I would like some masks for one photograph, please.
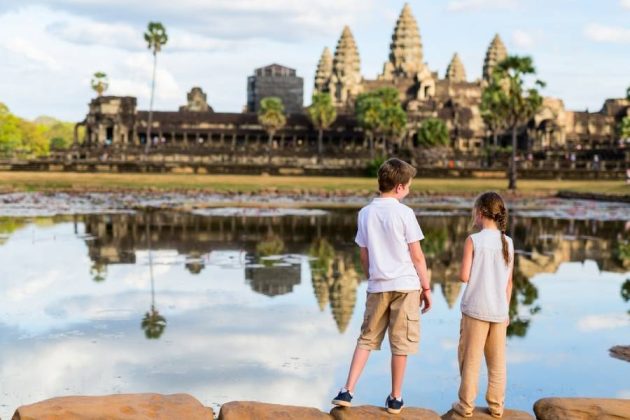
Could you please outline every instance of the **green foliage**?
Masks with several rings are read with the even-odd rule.
[[[256,246],[256,252],[259,257],[264,257],[273,255],[277,255],[282,253],[285,247],[284,242],[281,237],[275,234],[270,234],[269,236],[260,242]]]
[[[331,96],[327,93],[315,93],[312,97],[312,103],[307,109],[308,116],[314,126],[318,129],[327,129],[333,124],[337,117],[337,113],[332,101]]]
[[[258,120],[259,122],[271,137],[279,130],[286,125],[286,117],[284,113],[284,107],[281,99],[277,97],[265,97],[260,102],[260,107],[258,113]]]
[[[429,118],[423,121],[417,134],[418,142],[425,147],[445,146],[449,144],[449,135],[447,126],[441,119],[435,118]]]
[[[150,311],[146,313],[142,321],[141,326],[145,333],[145,337],[148,339],[159,339],[163,333],[166,327],[167,323],[166,319],[162,316],[159,313],[153,306]]]
[[[425,255],[430,258],[438,258],[446,249],[446,245],[448,241],[448,228],[445,226],[441,226],[437,229],[427,225],[423,230],[425,234],[426,239],[423,241],[422,248]]]
[[[630,101],[630,85],[626,90],[626,99]]]
[[[480,109],[482,118],[487,128],[495,135],[497,135],[499,131],[505,128],[507,117],[505,103],[507,102],[506,93],[502,86],[497,83],[491,83],[482,90]]]
[[[382,135],[389,139],[394,139],[401,136],[405,131],[407,123],[407,115],[401,105],[398,90],[391,88],[383,88],[373,91],[359,94],[355,102],[355,113],[358,123],[370,140],[370,147],[373,152],[373,139],[378,134]]]
[[[10,112],[6,104],[0,103],[0,155],[9,155],[18,149],[19,149],[22,143],[22,134],[20,124],[20,119],[12,114]]]
[[[98,96],[102,96],[103,92],[107,90],[109,83],[106,73],[98,71],[100,72],[95,72],[91,81],[91,86],[93,90],[97,92]]]
[[[147,47],[152,50],[153,54],[156,54],[161,51],[162,46],[166,44],[168,40],[166,30],[162,23],[158,22],[149,22],[147,28],[147,32],[144,33],[144,38],[147,43]]]
[[[620,139],[630,139],[630,117],[626,115],[620,122],[618,126],[618,131]]]
[[[367,168],[366,172],[368,177],[377,177],[378,173],[378,170],[382,164],[386,161],[386,158],[382,156],[378,156],[368,162]]]
[[[311,267],[313,271],[323,271],[327,270],[331,262],[335,256],[335,250],[328,240],[324,238],[316,238],[311,245],[309,251],[309,255],[316,259],[311,262]]]

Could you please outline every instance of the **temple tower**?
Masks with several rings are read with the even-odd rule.
[[[328,89],[332,95],[334,104],[338,106],[350,106],[352,101],[361,91],[361,86],[362,78],[360,72],[360,60],[357,46],[353,36],[348,26],[345,26],[336,48],[333,60],[333,67]]]
[[[483,71],[483,78],[485,81],[489,81],[491,77],[494,67],[500,62],[506,58],[508,54],[505,46],[503,42],[498,34],[496,34],[491,43],[487,51],[484,62]]]
[[[455,53],[446,71],[446,79],[452,82],[466,82],[466,76],[465,69],[457,53]]]
[[[382,75],[381,74],[380,79],[389,80],[400,77],[408,78],[413,77],[418,73],[422,71],[424,67],[422,46],[420,34],[417,22],[413,15],[409,4],[405,4],[397,21],[390,46],[390,50],[389,61],[385,63]]]
[[[315,80],[314,84],[315,92],[320,93],[328,91],[328,85],[330,81],[333,71],[333,58],[331,53],[328,47],[325,47],[318,63],[316,72],[315,76]]]

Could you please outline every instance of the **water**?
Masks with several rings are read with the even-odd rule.
[[[189,393],[212,408],[230,400],[256,400],[329,409],[329,400],[343,383],[361,323],[367,285],[360,273],[357,248],[354,243],[356,212],[236,212],[231,210],[197,214],[163,212],[67,216],[25,219],[0,217],[0,417],[9,419],[16,406],[56,396],[143,392]],[[630,398],[630,363],[609,357],[608,348],[630,342],[630,263],[626,244],[630,222],[552,219],[538,216],[512,218],[511,223],[516,250],[515,294],[508,346],[507,407],[530,411],[534,401],[547,395]],[[409,358],[404,394],[407,404],[445,412],[456,397],[458,382],[456,359],[462,287],[456,280],[463,241],[469,231],[467,216],[421,215],[420,222],[427,239],[422,243],[433,275],[434,308],[422,318],[421,354]],[[382,351],[373,353],[356,391],[356,404],[381,404],[389,390],[389,351],[386,342]],[[483,404],[484,378],[482,374],[479,404]]]

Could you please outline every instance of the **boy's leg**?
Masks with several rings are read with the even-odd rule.
[[[402,397],[402,387],[407,360],[407,355],[398,355],[392,354],[391,363],[392,389],[391,396],[395,398],[400,400]]]
[[[496,417],[501,417],[504,407],[506,380],[506,358],[505,354],[506,342],[506,335],[507,323],[490,323],[489,332],[484,350],[488,372],[488,386],[486,395],[486,399],[491,414]]]
[[[459,391],[459,403],[452,407],[460,414],[466,416],[471,416],[475,406],[481,361],[489,328],[489,323],[472,318],[462,314],[460,333],[460,339],[458,349],[458,356],[461,379]]]
[[[354,389],[357,382],[363,370],[368,359],[371,351],[357,346],[354,352],[345,387],[348,390],[352,393],[354,393]]]

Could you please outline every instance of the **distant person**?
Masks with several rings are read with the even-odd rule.
[[[458,357],[461,380],[459,390],[459,401],[453,404],[454,411],[465,417],[471,417],[474,409],[482,357],[485,356],[488,373],[488,384],[486,398],[491,416],[499,418],[503,415],[506,381],[506,332],[509,321],[509,305],[512,289],[512,273],[514,258],[514,249],[512,239],[505,235],[507,224],[507,210],[503,201],[499,194],[487,191],[475,200],[473,212],[474,224],[480,231],[469,236],[465,241],[460,276],[461,281],[467,283],[461,302],[462,317],[458,350]]]
[[[363,270],[368,278],[366,306],[363,322],[345,385],[331,403],[340,406],[351,406],[356,384],[372,350],[379,350],[387,330],[391,349],[392,389],[385,402],[388,413],[398,414],[403,409],[402,384],[408,355],[417,352],[420,338],[420,306],[424,314],[431,308],[432,300],[429,279],[424,255],[420,243],[424,236],[413,210],[399,202],[409,194],[412,179],[416,173],[416,168],[401,160],[393,158],[383,163],[377,172],[380,195],[359,211],[358,228],[355,241],[360,248],[360,257]]]

